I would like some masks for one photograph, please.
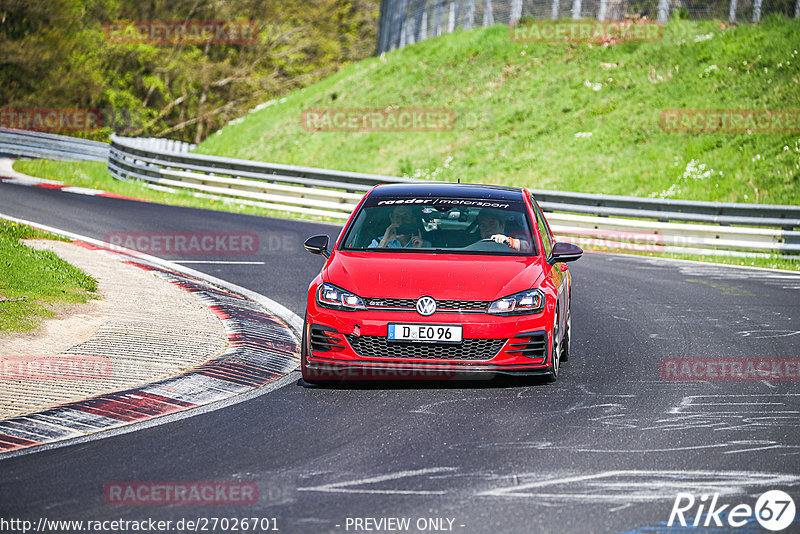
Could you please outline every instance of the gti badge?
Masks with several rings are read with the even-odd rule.
[[[416,309],[419,314],[425,316],[429,316],[433,314],[436,310],[437,305],[435,300],[431,297],[427,296],[422,296],[424,297],[419,298],[416,304]]]

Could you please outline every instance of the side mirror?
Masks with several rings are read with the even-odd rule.
[[[311,237],[310,237],[304,242],[304,246],[307,251],[313,254],[320,254],[327,258],[330,256],[330,252],[328,251],[329,237],[328,235],[316,235]]]
[[[553,247],[549,261],[550,264],[554,264],[560,262],[569,262],[574,261],[580,258],[583,252],[581,248],[573,244],[564,242],[557,242]]]

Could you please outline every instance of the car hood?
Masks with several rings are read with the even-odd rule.
[[[364,297],[383,298],[418,298],[425,295],[444,300],[473,300],[490,301],[534,287],[543,276],[539,257],[419,253],[336,252],[323,273],[323,280]]]

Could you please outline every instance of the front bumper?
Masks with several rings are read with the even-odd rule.
[[[507,317],[481,313],[438,312],[428,317],[405,311],[338,311],[309,305],[306,336],[308,345],[304,366],[306,374],[324,380],[453,379],[487,377],[498,375],[536,376],[549,374],[550,356],[549,351],[552,320],[548,320],[545,313]],[[459,344],[413,342],[388,342],[387,337],[388,323],[437,324],[462,324],[463,342]]]

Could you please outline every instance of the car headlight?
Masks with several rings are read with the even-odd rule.
[[[540,313],[544,309],[545,301],[545,295],[540,289],[532,289],[502,298],[492,302],[487,313],[499,315],[516,315]]]
[[[358,310],[366,308],[362,298],[354,294],[327,283],[324,283],[319,286],[317,293],[317,302],[322,306],[348,310]]]

